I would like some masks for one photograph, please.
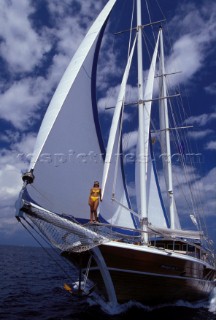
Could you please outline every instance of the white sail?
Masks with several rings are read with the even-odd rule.
[[[135,219],[131,213],[129,209],[127,210],[130,206],[130,203],[128,195],[126,191],[126,186],[123,173],[123,161],[122,157],[119,157],[114,153],[111,160],[109,171],[109,175],[106,183],[104,196],[102,201],[100,205],[100,218],[102,222],[106,221],[117,226],[121,226],[129,228],[134,228],[138,226],[135,223]],[[114,196],[114,199],[112,199],[113,187],[113,182],[116,175],[116,184]],[[116,135],[114,146],[114,150],[117,150],[118,144],[118,139]],[[116,173],[116,164],[117,166],[117,176]]]
[[[30,169],[34,169],[35,180],[32,184],[27,186],[28,195],[33,202],[48,210],[59,213],[67,213],[79,218],[89,219],[89,214],[88,199],[89,191],[93,184],[94,180],[101,180],[103,169],[103,162],[101,154],[102,146],[100,139],[100,134],[97,110],[95,100],[96,64],[101,35],[107,19],[116,1],[117,0],[110,0],[101,12],[95,21],[75,54],[63,76],[49,106],[40,129],[37,140],[33,159],[30,165]]]
[[[135,46],[136,41],[136,37],[134,41],[134,42],[125,70],[120,88],[120,89],[116,104],[110,131],[107,147],[104,167],[102,183],[102,196],[103,198],[104,191],[106,184],[112,156],[114,151],[114,145],[117,134],[118,129],[121,118],[121,114],[124,101],[127,82],[128,77]]]
[[[129,199],[125,191],[126,187],[124,181],[122,157],[118,158],[119,148],[118,149],[119,141],[119,136],[121,133],[119,127],[121,120],[121,113],[125,97],[126,86],[136,42],[136,38],[135,38],[122,80],[118,97],[114,113],[109,136],[104,167],[102,183],[102,195],[103,201],[100,206],[101,210],[101,217],[107,221],[118,226],[121,226],[133,228],[137,225],[134,225],[135,220],[131,214],[129,210],[125,210],[124,207],[129,208]],[[113,201],[112,197],[115,197],[123,206],[119,205],[117,202]],[[113,190],[113,184],[115,184],[116,179],[117,185]],[[113,196],[113,192],[115,193]]]
[[[146,84],[144,96],[144,100],[148,100],[148,102],[145,102],[144,114],[145,134],[146,139],[145,144],[146,166],[146,174],[147,180],[146,184],[147,194],[147,198],[148,222],[155,226],[161,226],[166,227],[167,225],[163,204],[160,194],[159,186],[157,180],[150,144],[149,140],[150,134],[150,124],[151,110],[152,102],[151,102],[153,94],[153,88],[155,72],[156,64],[156,60],[158,52],[159,38],[160,33],[159,33],[151,63]],[[136,174],[136,193],[138,212],[140,212],[140,199],[139,184],[140,186],[139,177],[140,168],[139,155],[139,143],[137,143],[137,149]]]
[[[168,106],[166,97],[168,96],[166,84],[165,69],[164,63],[163,40],[163,36],[161,31],[160,40],[161,47],[160,66],[160,75],[159,82],[160,96],[161,98],[159,104],[159,110],[160,130],[161,128],[160,135],[161,153],[162,157],[163,167],[166,186],[169,199],[170,220],[171,228],[176,229],[181,229],[180,223],[176,208],[175,199],[173,194],[172,177],[172,167],[171,169],[172,162],[170,146],[169,120],[168,119]]]
[[[160,107],[160,113],[159,111],[160,119],[160,130],[161,128],[160,137],[160,141],[162,158],[163,168],[164,175],[166,188],[168,194],[169,185],[168,180],[167,155],[167,147],[166,143],[165,130],[166,126],[165,124],[164,113],[163,108]],[[177,212],[174,196],[173,198],[173,202],[174,214],[175,220],[174,218],[175,223],[174,225],[174,229],[181,229],[181,227],[179,219]]]

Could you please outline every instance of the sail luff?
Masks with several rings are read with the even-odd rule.
[[[122,107],[124,102],[126,89],[127,82],[131,64],[137,37],[136,39],[135,37],[134,42],[131,51],[125,70],[122,80],[119,93],[116,104],[112,122],[109,137],[107,146],[105,162],[104,167],[102,182],[102,197],[103,199],[104,191],[106,186],[107,178],[110,166],[112,156],[113,156],[115,140],[121,115]]]

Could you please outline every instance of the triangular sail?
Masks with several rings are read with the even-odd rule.
[[[128,211],[124,209],[123,206],[127,207],[129,207],[129,200],[125,191],[125,186],[122,167],[122,160],[118,156],[119,151],[118,145],[120,132],[119,127],[121,120],[121,113],[125,97],[126,86],[130,68],[136,42],[136,38],[135,38],[122,80],[118,97],[114,113],[109,136],[104,167],[102,185],[102,191],[103,201],[101,205],[101,215],[104,219],[113,224],[121,226],[130,227],[134,227],[133,220],[129,210]],[[115,194],[113,195],[113,182],[114,182],[116,173],[117,174],[116,181],[117,185],[115,188]],[[114,201],[111,200],[113,196],[123,205],[124,206],[119,205]]]
[[[166,221],[165,214],[158,184],[151,150],[151,142],[149,142],[150,134],[150,126],[151,108],[152,102],[151,102],[153,94],[153,88],[155,72],[156,64],[156,60],[158,52],[159,38],[159,34],[158,37],[152,59],[148,75],[148,77],[145,89],[144,98],[148,102],[145,102],[144,114],[145,134],[146,139],[145,144],[146,166],[146,170],[147,182],[146,180],[147,198],[148,222],[155,226],[160,226],[167,227],[167,223]],[[140,166],[139,157],[139,141],[137,144],[137,158],[135,172],[136,170],[136,192],[138,212],[140,212],[140,195],[139,188],[140,184],[139,179]]]
[[[166,97],[168,96],[167,92],[164,61],[163,42],[163,36],[161,28],[160,43],[161,48],[160,53],[161,53],[160,60],[160,74],[159,83],[160,97],[163,99],[160,99],[159,106],[160,132],[160,137],[161,151],[163,166],[165,181],[169,200],[170,220],[171,228],[175,229],[179,229],[181,228],[179,219],[176,208],[175,199],[173,194],[172,179],[171,157],[170,144],[169,128],[168,111],[168,106]]]
[[[27,186],[28,195],[33,202],[46,209],[54,212],[71,214],[78,219],[89,219],[89,214],[88,199],[89,191],[93,184],[94,180],[101,180],[103,169],[103,164],[100,134],[97,110],[95,102],[96,70],[99,46],[100,46],[102,33],[109,15],[116,1],[117,0],[110,0],[101,12],[95,21],[75,54],[63,76],[49,106],[38,135],[34,155],[29,169],[34,169],[35,180],[32,184]]]
[[[121,114],[124,101],[125,97],[126,86],[129,73],[132,59],[134,51],[136,41],[136,37],[126,66],[122,81],[120,88],[119,94],[117,100],[114,113],[109,136],[107,147],[105,161],[103,174],[102,185],[102,196],[103,198],[104,191],[106,184],[112,156],[114,151],[114,146],[121,117]]]

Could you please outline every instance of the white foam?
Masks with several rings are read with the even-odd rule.
[[[210,297],[209,305],[208,310],[208,311],[214,313],[212,314],[216,314],[216,288],[214,288]]]
[[[141,308],[147,310],[151,310],[151,308],[140,303],[135,301],[130,301],[126,303],[122,304],[117,304],[113,305],[113,304],[106,301],[99,295],[96,293],[95,293],[89,297],[88,302],[91,305],[99,305],[102,310],[106,313],[110,315],[115,315],[126,312],[129,309],[133,307]]]
[[[212,293],[209,300],[201,300],[197,302],[193,302],[195,303],[180,300],[175,303],[171,304],[161,304],[157,306],[151,307],[135,301],[130,301],[126,303],[122,304],[118,304],[114,305],[104,300],[101,296],[94,292],[95,293],[88,298],[88,302],[91,306],[94,305],[99,305],[102,310],[106,313],[110,315],[115,315],[126,312],[129,308],[135,307],[148,311],[150,311],[166,307],[171,307],[175,306],[180,307],[185,307],[195,309],[203,308],[206,309],[214,314],[216,314],[216,288],[215,288]]]

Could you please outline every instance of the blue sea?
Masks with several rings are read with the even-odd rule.
[[[113,319],[117,320],[130,319],[138,319],[153,320],[163,317],[167,320],[216,320],[216,291],[208,301],[204,301],[194,305],[180,302],[176,305],[168,306],[162,306],[152,309],[132,301],[124,305],[120,306],[118,310],[113,310],[105,303],[99,297],[93,296],[79,298],[72,295],[64,289],[64,283],[70,284],[77,279],[77,273],[68,262],[59,257],[50,249],[43,250],[43,248],[10,246],[0,246],[0,320],[22,320],[26,319],[53,320],[67,320],[71,319],[80,320],[99,319],[108,320]]]

